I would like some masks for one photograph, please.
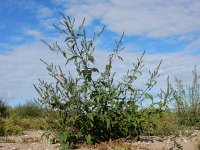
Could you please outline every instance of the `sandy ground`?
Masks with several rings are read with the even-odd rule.
[[[42,136],[44,132],[42,131],[24,131],[24,134],[19,136],[10,136],[6,139],[5,137],[0,139],[0,150],[59,150],[59,144],[50,144],[50,142],[43,136]]]
[[[197,147],[197,143],[200,139],[200,131],[194,131],[191,135],[187,136],[187,137],[182,135],[182,136],[177,137],[173,136],[166,137],[166,136],[161,137],[155,136],[143,136],[141,137],[141,141],[137,142],[132,142],[128,140],[121,139],[113,142],[103,143],[93,146],[84,145],[80,146],[80,150],[87,149],[101,149],[99,150],[113,149],[120,150],[118,149],[147,150],[177,150],[178,146],[184,150],[198,150]],[[49,141],[44,138],[45,137],[41,138],[44,132],[40,131],[25,131],[23,135],[19,136],[11,136],[6,139],[5,137],[1,137],[0,140],[0,150],[59,150],[59,144],[50,144]]]

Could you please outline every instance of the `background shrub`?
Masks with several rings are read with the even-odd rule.
[[[8,117],[9,113],[8,112],[8,108],[10,107],[7,106],[3,97],[0,97],[0,136],[6,135],[5,134],[5,118]]]
[[[4,136],[20,134],[25,130],[28,130],[33,129],[38,130],[38,129],[42,130],[46,129],[47,125],[47,124],[44,118],[45,114],[45,112],[40,105],[33,101],[28,101],[25,103],[24,104],[13,107],[14,108],[7,106],[2,100],[1,102],[1,108],[3,109],[0,109],[1,113],[0,122],[0,136]]]
[[[187,85],[184,86],[181,80],[180,80],[176,77],[175,79],[176,83],[176,87],[174,88],[174,92],[173,97],[174,95],[175,112],[177,116],[178,122],[180,125],[187,126],[193,126],[197,128],[199,128],[200,126],[200,85],[199,81],[200,77],[198,74],[196,66],[195,67],[192,73],[193,77],[193,81],[191,86]]]
[[[42,117],[44,114],[44,112],[41,106],[42,105],[40,105],[34,101],[29,101],[31,100],[27,101],[23,104],[18,105],[13,108],[14,113],[16,113],[16,115],[22,117],[22,118],[31,117]]]
[[[45,130],[47,127],[46,120],[44,118],[40,117],[36,118],[31,117],[28,117],[24,118],[20,118],[17,124],[24,130],[28,130],[32,129],[39,130]]]
[[[4,126],[4,135],[8,136],[9,135],[17,135],[22,134],[23,130],[19,125],[15,125],[10,122],[6,122]]]
[[[150,122],[152,122],[155,124],[144,123],[144,135],[156,136],[167,135],[165,136],[174,135],[179,135],[179,132],[181,129],[178,124],[177,122],[177,118],[174,112],[169,109],[163,110],[155,109],[150,111],[155,111],[155,114],[153,115],[149,118]],[[156,113],[156,111],[161,111],[160,113]]]
[[[5,133],[4,123],[5,123],[3,119],[1,117],[0,119],[0,136],[3,136]]]
[[[0,117],[4,117],[4,118],[8,116],[9,115],[8,111],[9,107],[7,106],[3,97],[0,97]]]

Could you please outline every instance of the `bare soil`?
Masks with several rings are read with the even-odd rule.
[[[110,150],[113,149],[119,150],[123,149],[132,150],[176,150],[180,149],[187,150],[200,150],[196,148],[198,142],[200,145],[200,131],[195,131],[190,134],[182,135],[175,137],[177,136],[143,136],[141,137],[141,141],[137,142],[133,142],[130,140],[120,139],[115,141],[103,142],[99,144],[93,145],[79,145],[79,149],[83,150],[86,149]],[[52,144],[43,136],[42,136],[44,132],[42,131],[25,131],[23,135],[18,136],[0,137],[0,150],[59,150],[59,144]]]
[[[42,131],[37,131],[33,130],[35,131],[24,131],[23,135],[17,136],[1,137],[0,140],[0,150],[59,150],[59,144],[52,144],[43,136],[44,132]]]

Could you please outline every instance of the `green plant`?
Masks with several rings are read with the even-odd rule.
[[[150,76],[148,82],[144,85],[145,89],[139,89],[134,87],[134,83],[142,73],[141,70],[144,66],[143,61],[144,52],[142,55],[137,61],[132,67],[122,79],[119,83],[115,76],[116,73],[112,71],[113,63],[116,59],[123,60],[118,54],[123,50],[122,43],[123,35],[118,42],[117,42],[112,54],[108,56],[108,61],[105,67],[105,70],[101,72],[95,65],[95,59],[93,55],[96,38],[102,34],[103,30],[98,34],[95,33],[93,37],[88,37],[86,30],[84,27],[84,20],[78,29],[74,28],[75,19],[72,20],[63,16],[63,21],[61,24],[65,28],[60,28],[56,26],[66,37],[64,41],[66,45],[66,50],[63,50],[56,41],[53,45],[48,44],[47,42],[43,41],[53,51],[63,55],[66,61],[66,66],[73,65],[76,71],[67,75],[61,66],[55,66],[53,63],[49,64],[42,60],[46,66],[50,76],[55,80],[55,83],[49,83],[43,80],[39,80],[40,84],[38,86],[34,85],[40,97],[38,100],[50,115],[53,113],[52,119],[48,120],[50,130],[55,131],[61,145],[62,149],[72,148],[79,143],[98,143],[104,141],[113,140],[129,136],[136,137],[138,141],[140,136],[143,132],[143,122],[147,123],[151,115],[156,113],[150,111],[147,114],[146,111],[156,105],[162,107],[160,102],[154,102],[153,96],[149,92],[154,86],[159,75],[158,71],[161,63],[161,61],[153,72],[149,71]],[[168,87],[168,92],[161,91],[160,97],[166,102],[170,91]],[[146,100],[151,101],[151,104],[141,111],[141,107],[145,102]]]
[[[176,76],[175,80],[177,84],[173,94],[175,102],[175,111],[180,125],[188,126],[192,127],[191,126],[199,127],[200,123],[200,86],[199,81],[200,77],[198,74],[196,66],[195,67],[193,71],[193,81],[191,86],[185,85],[187,86],[184,86],[181,80],[179,80]]]
[[[27,101],[25,104],[16,106],[17,107],[12,108],[6,105],[3,100],[0,100],[0,110],[1,114],[0,119],[0,136],[5,136],[12,135],[21,134],[23,130],[34,129],[42,129],[42,130],[46,129],[47,125],[47,124],[44,118],[43,119],[43,114],[45,117],[45,110],[44,112],[40,105],[32,101]]]
[[[144,131],[144,135],[155,136],[163,136],[163,135],[167,136],[176,134],[178,136],[180,128],[176,120],[175,113],[168,109],[164,110],[161,110],[157,109],[157,111],[162,111],[158,113],[156,113],[151,115],[149,119],[149,122],[153,122],[153,124],[148,124],[150,123],[143,124]],[[156,109],[152,109],[154,110],[149,110],[152,111],[156,111]]]
[[[6,117],[9,115],[8,112],[8,108],[9,108],[6,104],[3,98],[1,96],[0,98],[0,118],[3,117],[5,118]]]
[[[5,134],[5,130],[4,127],[5,122],[1,117],[0,119],[0,136],[3,136]]]
[[[20,104],[14,107],[13,110],[16,115],[23,118],[30,117],[42,117],[44,114],[44,112],[42,108],[39,104],[34,101],[29,101],[31,100],[27,101],[23,104]]]
[[[10,135],[14,135],[21,134],[23,130],[22,127],[19,126],[18,123],[20,120],[20,118],[19,117],[15,115],[16,116],[11,116],[5,120],[3,127],[4,125],[4,135],[6,136]]]
[[[9,108],[6,104],[3,97],[0,97],[0,136],[4,136],[5,134],[5,120],[9,115],[9,111],[8,113]]]
[[[22,129],[19,125],[14,125],[11,123],[6,123],[5,126],[5,131],[4,131],[6,136],[9,135],[17,135],[21,134],[23,130]]]
[[[28,130],[32,129],[39,130],[45,130],[47,126],[46,120],[45,119],[41,117],[36,118],[28,117],[30,118],[25,117],[27,118],[21,118],[20,116],[18,123],[17,121],[17,125],[18,125],[24,130]]]

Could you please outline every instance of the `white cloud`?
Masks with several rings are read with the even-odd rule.
[[[46,7],[42,7],[37,10],[37,14],[38,18],[45,18],[52,17],[53,16],[53,12],[50,8]]]
[[[33,84],[38,84],[38,77],[49,81],[51,80],[47,72],[43,63],[39,59],[41,58],[48,62],[54,62],[61,65],[65,63],[64,59],[48,50],[48,49],[44,44],[36,42],[36,43],[14,47],[13,50],[8,53],[4,54],[0,54],[0,91],[0,96],[9,95],[9,100],[16,99],[26,100],[37,96]],[[158,85],[161,87],[165,86],[167,75],[171,75],[170,76],[173,81],[173,77],[176,76],[180,77],[185,83],[189,83],[191,80],[191,72],[195,64],[200,66],[199,57],[184,53],[179,52],[175,53],[153,54],[146,54],[144,59],[145,63],[144,74],[140,81],[144,82],[147,78],[149,69],[151,70],[156,67],[156,66],[162,58],[163,62],[161,69],[162,74],[159,80],[160,81]],[[132,66],[132,62],[136,60],[136,59],[142,53],[134,53],[130,51],[125,51],[121,53],[121,54],[124,59],[124,63],[117,61],[113,68],[119,75],[115,76],[118,78],[125,74],[127,70]],[[95,54],[96,58],[97,64],[101,69],[104,69],[104,65],[106,62],[107,56],[110,52],[103,50],[97,50]],[[66,71],[75,69],[72,66],[66,67]],[[135,85],[141,87],[144,85],[140,83],[140,84]]]
[[[116,32],[121,33],[125,30],[126,35],[145,35],[149,37],[166,37],[176,35],[184,35],[188,33],[200,30],[200,20],[197,18],[200,18],[200,1],[196,0],[177,0],[173,1],[151,0],[133,0],[135,1],[128,0],[120,1],[122,0],[99,1],[94,1],[86,0],[81,3],[76,1],[72,3],[72,1],[69,6],[67,2],[62,4],[65,5],[65,13],[79,19],[85,17],[89,23],[96,19],[100,19],[110,30]]]
[[[57,19],[52,17],[50,18],[48,18],[39,20],[40,24],[49,30],[53,30],[56,28],[52,25],[55,24],[57,21]]]
[[[33,86],[34,83],[37,83],[39,77],[48,80],[50,79],[47,74],[44,64],[38,59],[42,58],[48,61],[54,60],[54,61],[59,63],[60,59],[56,55],[52,55],[52,54],[47,48],[44,44],[38,43],[33,43],[35,44],[24,45],[13,48],[13,50],[8,53],[4,54],[0,54],[0,77],[1,75],[0,84],[0,95],[4,96],[5,95],[10,95],[9,97],[12,99],[19,99],[24,100],[32,98],[36,94],[34,89]]]
[[[25,34],[30,36],[36,39],[41,39],[42,37],[42,36],[41,32],[38,31],[33,29],[29,29],[25,31]]]

